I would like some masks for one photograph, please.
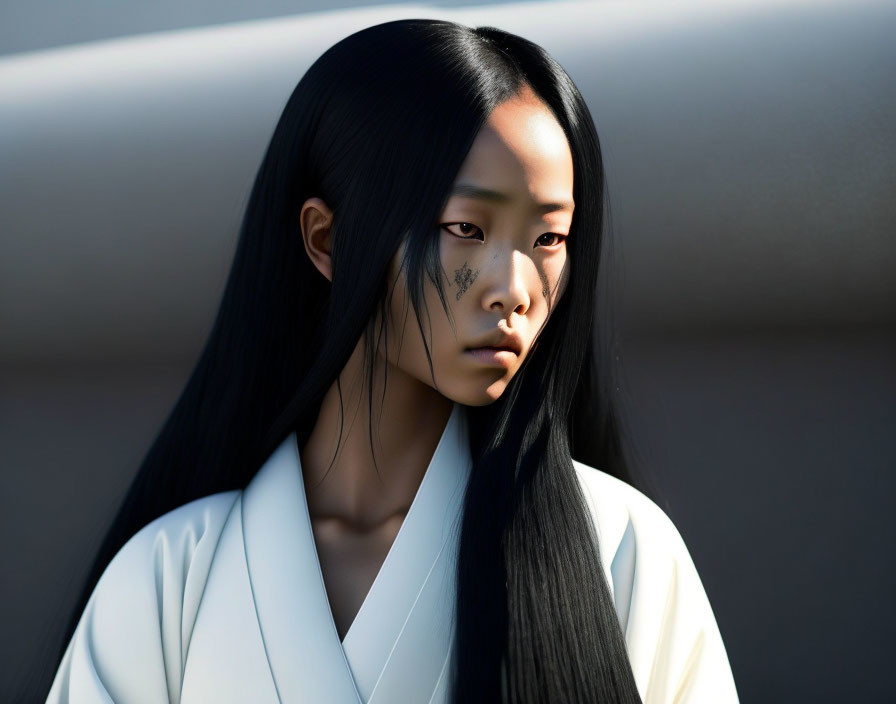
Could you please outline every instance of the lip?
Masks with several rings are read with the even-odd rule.
[[[468,350],[477,349],[498,349],[507,350],[518,356],[522,354],[523,348],[522,338],[514,331],[498,329],[494,329],[490,335],[478,340],[467,348]]]
[[[514,364],[518,357],[516,352],[507,348],[485,347],[474,348],[468,349],[464,352],[478,362],[492,366],[498,366],[508,368]]]

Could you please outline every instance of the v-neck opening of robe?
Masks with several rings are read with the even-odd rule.
[[[456,554],[464,492],[471,467],[465,407],[455,403],[405,518],[344,639],[339,639],[323,578],[306,499],[296,434],[290,433],[249,483],[244,495],[244,536],[247,560],[258,619],[273,677],[284,702],[316,699],[335,701],[387,702],[396,698],[428,701],[436,687],[442,687],[453,640]]]

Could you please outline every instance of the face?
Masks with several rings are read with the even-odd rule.
[[[432,282],[424,275],[426,310],[420,311],[432,359],[434,379],[430,372],[422,337],[406,289],[406,273],[398,271],[403,248],[393,258],[390,274],[394,289],[390,306],[388,361],[402,373],[432,387],[445,396],[464,405],[483,406],[499,398],[528,355],[538,335],[565,290],[568,276],[566,236],[570,233],[573,211],[573,165],[571,152],[563,130],[543,102],[527,87],[520,95],[496,107],[475,140],[457,176],[453,191],[439,219],[443,287],[456,326],[453,330]],[[493,349],[517,346],[515,351]]]

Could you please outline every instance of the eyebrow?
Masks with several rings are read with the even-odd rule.
[[[501,192],[479,187],[472,184],[464,183],[457,183],[452,188],[450,195],[457,195],[479,199],[497,203],[506,203],[512,200],[510,196]],[[575,204],[571,201],[563,201],[561,202],[551,202],[538,204],[536,209],[540,214],[544,214],[557,211],[572,211]]]

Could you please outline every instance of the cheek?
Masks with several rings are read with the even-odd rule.
[[[560,279],[561,277],[560,285],[558,288],[558,292],[560,296],[565,292],[569,282],[571,273],[571,262],[567,260],[564,267],[561,270]]]
[[[564,293],[569,280],[569,275],[570,263],[564,255],[563,257],[555,257],[553,261],[547,261],[540,273],[542,284],[542,295],[549,299],[552,307],[555,306]]]
[[[453,343],[455,336],[434,283],[424,273],[423,278],[423,299],[420,303],[420,325],[418,322],[412,301],[407,289],[407,282],[404,276],[398,279],[388,307],[390,315],[388,337],[390,350],[389,355],[393,362],[425,370],[428,379],[429,370],[424,339],[434,360],[442,356],[444,350]],[[454,298],[454,288],[448,286],[443,277],[442,284],[449,309],[453,315],[457,315]]]
[[[440,252],[442,284],[449,308],[465,294],[476,280],[479,274],[478,267],[469,253],[460,252],[457,248],[448,247],[443,241]],[[433,295],[438,298],[434,285],[429,282]]]
[[[399,350],[407,347],[409,342],[413,342],[415,337],[419,338],[411,297],[408,292],[406,276],[404,272],[397,276],[397,267],[393,264],[387,290],[386,310],[388,311],[388,318],[385,341],[388,346],[388,356],[394,363]],[[379,336],[381,332],[378,327],[375,333]],[[406,350],[401,355],[408,354]]]
[[[463,247],[451,246],[443,238],[440,248],[440,267],[441,285],[445,299],[445,303],[452,317],[458,316],[465,307],[471,291],[477,283],[480,275],[480,270],[475,251],[471,248],[465,252]],[[425,282],[427,299],[430,304],[434,327],[451,326],[435,285],[427,276]]]

